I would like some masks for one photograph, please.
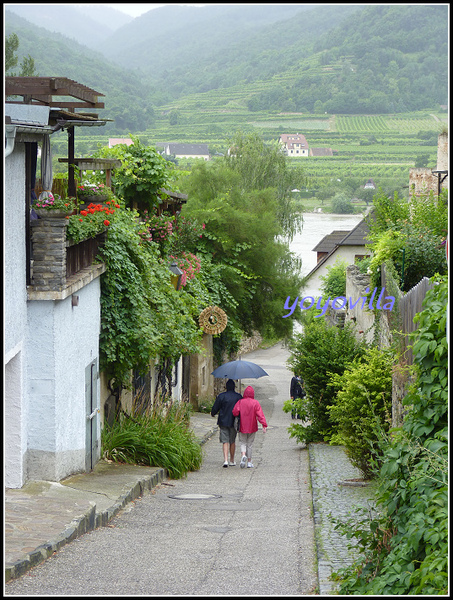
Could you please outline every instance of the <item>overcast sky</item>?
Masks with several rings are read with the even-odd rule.
[[[159,4],[137,3],[116,3],[112,4],[105,4],[114,9],[119,10],[133,17],[137,17],[144,13],[157,7],[166,6],[166,4]],[[200,5],[194,5],[197,6],[202,6]]]

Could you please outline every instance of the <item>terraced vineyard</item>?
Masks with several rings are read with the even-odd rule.
[[[207,143],[212,154],[226,152],[230,141],[237,131],[258,133],[267,142],[277,141],[281,133],[304,133],[311,148],[332,148],[334,156],[291,159],[293,164],[303,165],[315,188],[332,181],[353,178],[362,184],[371,177],[378,186],[407,185],[409,170],[421,156],[428,166],[435,167],[437,152],[436,136],[447,123],[447,113],[413,113],[393,115],[333,115],[319,114],[251,112],[246,109],[247,86],[213,91],[186,97],[180,102],[157,109],[154,127],[137,135],[144,144],[152,145],[158,142]],[[92,135],[88,130],[87,134],[76,132],[76,152],[78,156],[85,156],[108,144],[108,137],[130,137],[126,134],[111,133]],[[63,157],[67,148],[63,142],[57,145],[57,153]],[[431,140],[425,143],[419,132],[432,132]],[[171,116],[175,117],[170,125]]]

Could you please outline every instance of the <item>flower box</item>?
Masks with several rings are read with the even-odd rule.
[[[69,215],[73,214],[73,211],[70,212],[66,210],[56,209],[34,208],[37,215],[41,218],[51,219],[54,218],[64,218]]]
[[[66,277],[69,277],[86,268],[91,266],[96,258],[99,250],[103,245],[105,241],[107,233],[105,231],[92,238],[85,239],[77,243],[75,243],[68,241],[66,243],[67,248],[66,255]]]

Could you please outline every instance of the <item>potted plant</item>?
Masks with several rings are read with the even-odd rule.
[[[44,196],[44,193],[40,194],[39,199],[33,204],[33,208],[38,216],[42,218],[62,218],[74,213],[76,209],[76,199],[72,197],[67,197],[63,198],[56,194],[54,195],[50,192],[45,192],[46,196]]]
[[[86,205],[90,203],[104,203],[109,199],[111,195],[111,191],[109,187],[101,183],[96,185],[88,184],[82,184],[77,187],[77,194],[79,202],[79,206],[84,207],[83,205]]]

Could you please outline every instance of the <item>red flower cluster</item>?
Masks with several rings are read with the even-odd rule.
[[[112,201],[107,201],[106,204],[112,204],[112,207],[108,206],[104,206],[100,204],[95,204],[93,203],[89,204],[85,210],[81,210],[80,213],[83,216],[88,216],[89,214],[93,214],[97,212],[104,212],[108,215],[109,214],[114,214],[115,210],[113,206],[116,208],[120,208],[120,205],[110,202]],[[109,225],[110,223],[107,219],[104,222],[105,225]]]

